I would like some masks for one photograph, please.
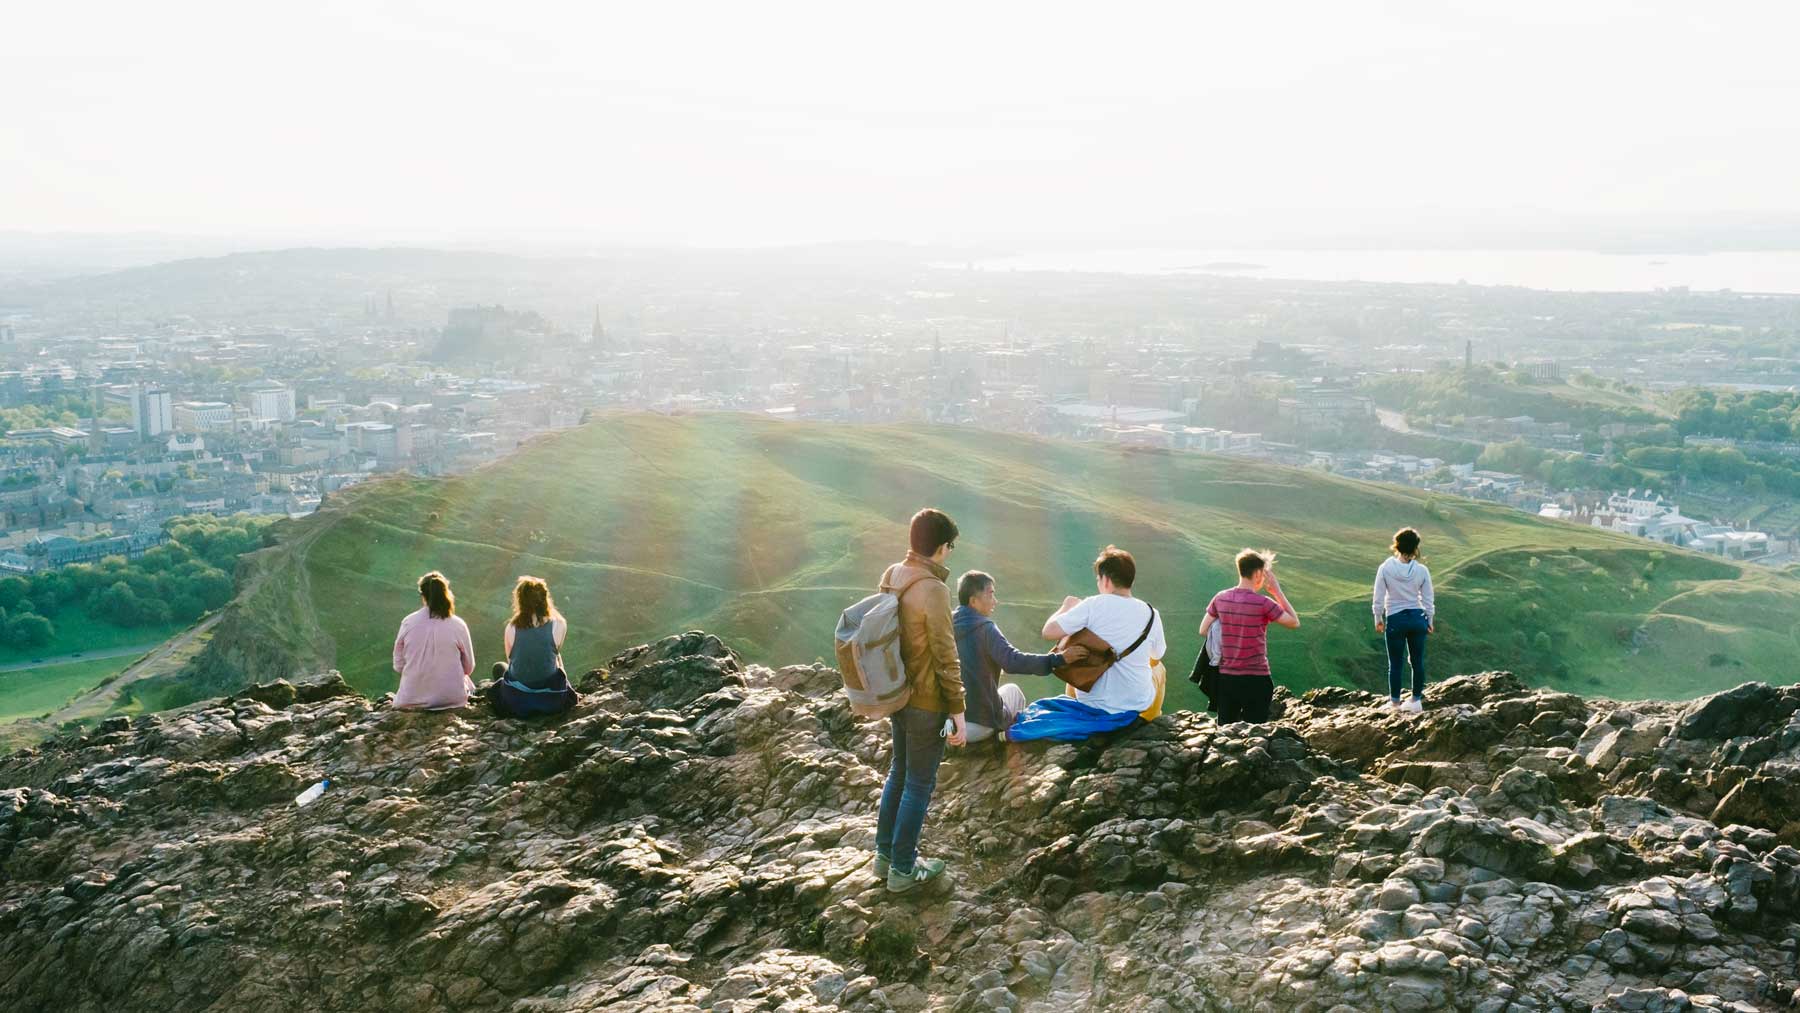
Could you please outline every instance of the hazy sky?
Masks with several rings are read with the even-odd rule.
[[[1794,179],[1800,140],[1800,62],[1792,58],[1800,4],[1623,2],[1045,4],[633,3],[130,2],[12,4],[0,66],[0,228],[52,230],[589,231],[609,240],[726,243],[875,238],[937,240],[1175,232],[1213,220],[1293,222],[1321,212],[1398,220],[1458,211],[1498,217],[1527,210],[1607,215],[1800,210]]]

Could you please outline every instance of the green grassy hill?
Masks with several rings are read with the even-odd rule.
[[[1196,626],[1212,593],[1231,582],[1230,556],[1246,544],[1278,550],[1284,585],[1304,617],[1303,630],[1270,632],[1277,681],[1293,687],[1384,685],[1384,658],[1369,618],[1368,587],[1393,529],[1417,525],[1440,590],[1440,631],[1431,644],[1436,674],[1510,667],[1532,682],[1615,697],[1693,697],[1750,679],[1792,681],[1800,580],[1498,508],[1230,458],[1131,451],[940,427],[853,427],[769,422],[742,416],[615,416],[534,443],[490,467],[446,480],[395,478],[359,486],[283,532],[283,545],[250,557],[243,594],[188,681],[148,688],[169,702],[243,676],[268,677],[333,665],[371,694],[394,687],[389,655],[397,621],[418,605],[413,582],[433,567],[448,574],[485,666],[498,657],[509,588],[518,573],[546,576],[572,627],[566,657],[574,672],[598,665],[619,649],[683,628],[706,628],[768,665],[830,659],[836,613],[871,590],[884,566],[903,552],[910,512],[928,503],[949,511],[964,532],[950,561],[952,573],[984,568],[999,579],[1002,627],[1019,646],[1037,650],[1036,629],[1063,595],[1092,593],[1091,558],[1110,541],[1132,550],[1139,563],[1138,593],[1163,609],[1171,641],[1172,703],[1192,707],[1198,696],[1184,680],[1197,648]]]
[[[1655,423],[1673,419],[1668,407],[1641,393],[1628,393],[1620,389],[1564,380],[1521,382],[1489,364],[1481,364],[1469,369],[1459,367],[1418,374],[1392,374],[1370,377],[1364,387],[1381,405],[1441,419],[1478,415],[1506,417],[1528,414],[1540,422],[1567,422],[1582,431],[1590,431],[1606,423]]]

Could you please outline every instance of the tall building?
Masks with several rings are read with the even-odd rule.
[[[250,406],[252,418],[263,421],[291,422],[296,418],[295,395],[291,388],[279,385],[254,389],[250,393]]]
[[[132,393],[133,424],[141,438],[152,439],[174,430],[173,402],[171,392],[155,387],[134,387]]]

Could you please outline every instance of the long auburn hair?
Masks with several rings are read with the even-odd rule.
[[[454,614],[455,607],[454,598],[446,578],[439,571],[431,571],[420,578],[418,585],[419,593],[425,601],[430,617],[441,619],[446,619]]]
[[[519,577],[513,590],[513,615],[509,622],[516,628],[525,629],[536,627],[560,617],[546,583],[542,578],[527,575]]]

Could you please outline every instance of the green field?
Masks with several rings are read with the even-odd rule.
[[[0,673],[0,724],[26,717],[38,717],[61,706],[74,696],[91,688],[130,665],[136,656],[123,656],[115,658],[82,661]]]
[[[396,623],[418,604],[413,581],[433,567],[449,575],[484,666],[497,658],[509,587],[521,572],[547,577],[572,626],[566,656],[574,672],[598,665],[619,649],[688,627],[719,633],[754,661],[775,665],[830,658],[836,613],[872,588],[882,568],[904,551],[909,513],[927,503],[947,510],[963,528],[950,567],[994,572],[1004,602],[999,623],[1020,646],[1036,650],[1036,629],[1063,595],[1092,593],[1091,558],[1110,541],[1137,555],[1140,594],[1163,610],[1171,640],[1172,704],[1192,707],[1198,696],[1183,679],[1197,649],[1196,627],[1209,596],[1230,582],[1230,556],[1245,544],[1279,550],[1284,584],[1306,623],[1300,632],[1270,632],[1277,681],[1298,689],[1322,685],[1384,686],[1384,660],[1367,605],[1371,576],[1395,527],[1419,526],[1441,595],[1434,675],[1508,667],[1532,682],[1616,697],[1693,697],[1747,680],[1792,681],[1800,580],[1486,505],[1230,458],[1131,451],[944,427],[857,427],[769,422],[737,414],[676,418],[616,415],[535,443],[485,469],[445,480],[388,478],[337,496],[318,514],[283,530],[283,545],[250,558],[261,578],[226,618],[201,661],[215,687],[221,671],[265,677],[334,666],[371,694],[394,687],[389,658]]]
[[[1540,382],[1521,382],[1488,364],[1468,368],[1443,369],[1423,374],[1388,374],[1369,377],[1362,388],[1381,405],[1444,420],[1460,416],[1489,415],[1503,418],[1528,414],[1539,422],[1568,422],[1580,430],[1591,430],[1606,422],[1653,423],[1673,418],[1668,408],[1648,395],[1563,380]]]
[[[0,666],[31,662],[39,658],[59,658],[79,652],[99,651],[138,645],[155,645],[184,629],[190,624],[180,623],[127,627],[96,621],[82,610],[70,609],[54,617],[55,634],[49,642],[37,647],[18,647],[0,644]]]

